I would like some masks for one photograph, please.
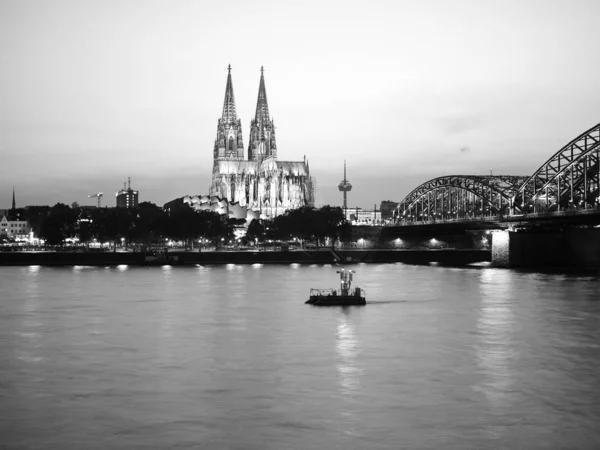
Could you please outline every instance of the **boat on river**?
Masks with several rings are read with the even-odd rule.
[[[311,289],[309,299],[304,303],[318,306],[359,306],[366,305],[365,290],[359,287],[352,288],[352,283],[354,271],[342,269],[336,272],[340,274],[340,290],[330,289]]]

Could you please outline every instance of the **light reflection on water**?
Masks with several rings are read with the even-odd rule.
[[[476,352],[479,365],[485,375],[485,380],[480,387],[494,408],[501,408],[507,411],[511,406],[511,402],[514,395],[511,388],[513,383],[513,369],[512,365],[515,358],[513,338],[513,325],[512,298],[510,278],[510,272],[500,270],[486,269],[481,271],[481,302],[477,322],[477,327],[479,339],[476,345]]]
[[[355,283],[366,289],[371,305],[361,308],[318,308],[304,304],[310,288],[337,287],[336,265],[261,265],[76,268],[0,267],[2,290],[0,298],[0,397],[6,414],[0,417],[0,431],[6,448],[233,448],[256,449],[511,448],[600,448],[600,380],[600,307],[597,277],[556,276],[483,268],[464,269],[397,264],[381,265],[355,265]]]
[[[340,315],[338,319],[336,351],[337,351],[337,365],[338,378],[340,385],[340,390],[341,394],[351,394],[360,387],[360,370],[356,365],[356,357],[358,350],[358,339],[355,333],[354,326],[351,319],[348,317],[348,313]]]

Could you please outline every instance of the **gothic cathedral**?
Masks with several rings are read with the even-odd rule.
[[[288,209],[314,205],[314,195],[307,161],[277,161],[277,148],[274,123],[269,114],[263,67],[261,73],[255,118],[251,121],[247,156],[245,160],[242,133],[241,120],[237,118],[231,74],[231,66],[229,66],[222,115],[218,121],[217,132],[214,148],[214,163],[210,195],[227,200],[229,204],[235,204],[257,212],[263,217],[271,218],[284,213]]]

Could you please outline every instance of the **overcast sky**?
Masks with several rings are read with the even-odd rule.
[[[600,121],[600,1],[457,0],[437,1],[257,1],[0,0],[0,208],[10,207],[13,185],[17,186],[17,206],[63,203],[96,204],[88,195],[103,191],[105,204],[115,206],[114,194],[130,175],[133,188],[140,190],[140,200],[161,204],[183,195],[209,192],[216,125],[222,109],[228,64],[232,65],[233,86],[247,153],[249,126],[256,104],[261,64],[264,68],[270,111],[276,122],[279,160],[301,160],[305,154],[317,183],[317,204],[341,205],[342,197],[336,188],[343,175],[343,160],[347,159],[348,177],[353,186],[348,205],[369,208],[385,199],[398,201],[419,184],[437,176],[456,174],[531,174],[567,142]]]

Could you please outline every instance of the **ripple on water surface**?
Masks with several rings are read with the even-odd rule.
[[[600,448],[600,380],[600,301],[599,281],[597,277],[527,273],[481,267],[455,268],[398,264],[351,266],[357,272],[355,283],[364,288],[371,304],[361,308],[319,308],[304,304],[311,288],[338,287],[337,265],[234,265],[185,267],[0,267],[2,294],[0,298],[0,395],[5,413],[0,422],[3,444],[8,448],[168,448],[313,449],[413,448],[417,449]]]

